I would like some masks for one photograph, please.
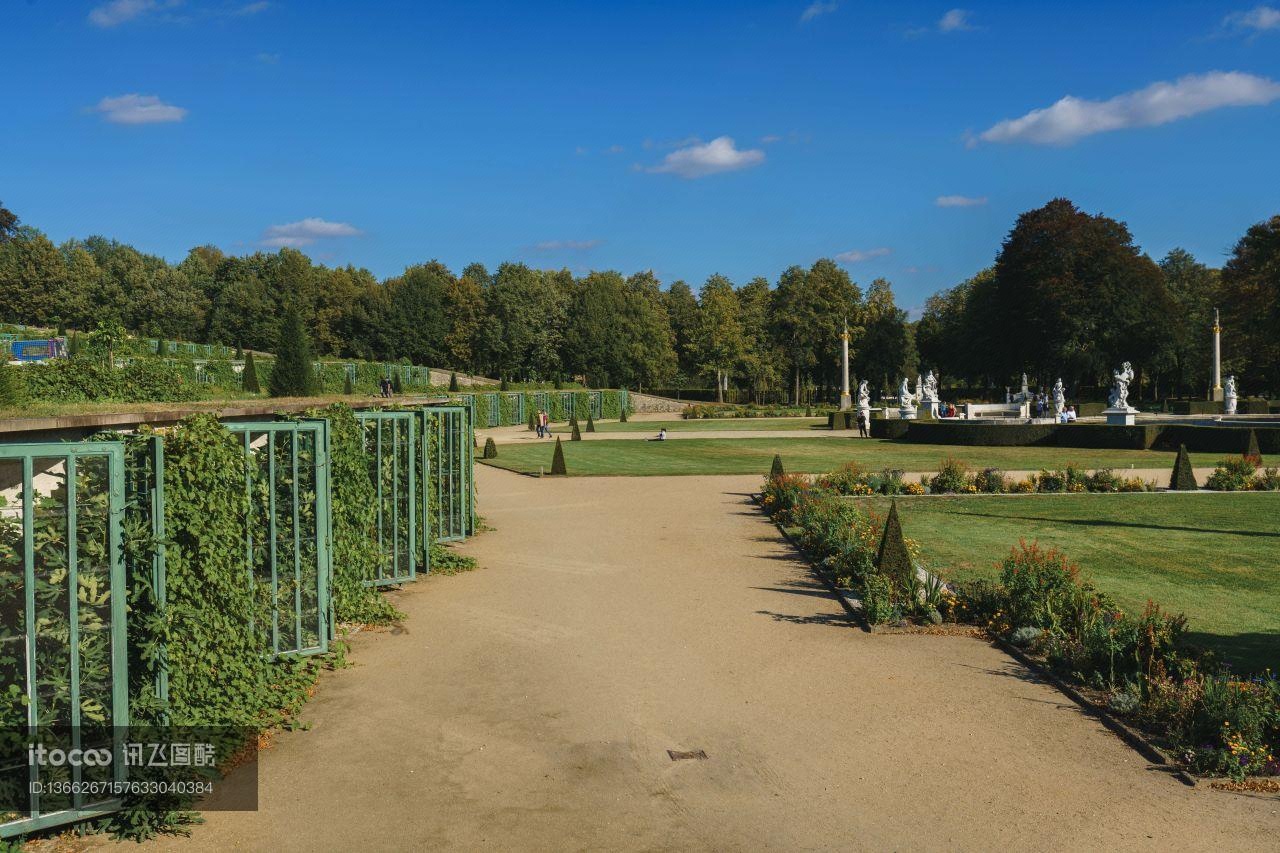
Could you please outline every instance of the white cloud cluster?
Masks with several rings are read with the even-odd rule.
[[[1089,100],[1066,96],[1047,108],[1036,109],[1018,118],[1002,120],[980,134],[977,140],[996,143],[1069,144],[1090,135],[1127,128],[1160,125],[1223,107],[1264,105],[1280,98],[1280,83],[1243,72],[1215,72],[1187,75],[1173,82],[1156,82],[1144,88],[1102,101]]]
[[[858,263],[889,255],[893,251],[889,248],[885,247],[880,247],[867,250],[853,250],[837,254],[836,260],[846,263]]]
[[[549,252],[556,251],[588,251],[601,245],[604,241],[597,239],[588,240],[550,240],[537,243],[532,247],[536,250]]]
[[[184,119],[188,111],[183,108],[162,102],[157,96],[132,93],[113,97],[103,97],[92,110],[101,114],[106,121],[117,124],[138,125],[145,124],[179,122]]]
[[[805,8],[800,17],[800,23],[806,23],[823,15],[836,11],[839,3],[834,0],[816,0]]]
[[[974,28],[970,21],[971,12],[964,9],[956,8],[948,11],[939,19],[937,26],[939,31],[945,33],[970,30]]]
[[[971,197],[960,195],[944,195],[936,198],[935,202],[936,206],[945,208],[981,206],[988,203],[988,197],[984,196],[976,197]]]
[[[674,174],[687,180],[723,172],[745,169],[760,165],[765,159],[765,151],[758,149],[737,149],[733,139],[727,136],[720,136],[706,143],[694,142],[669,153],[664,158],[662,163],[648,168],[648,172]]]
[[[360,230],[349,224],[340,222],[332,222],[319,218],[312,217],[291,223],[269,226],[264,232],[260,244],[270,247],[289,247],[296,248],[312,244],[322,239],[355,236],[361,234]]]
[[[1223,24],[1227,27],[1239,30],[1251,30],[1257,32],[1272,30],[1280,30],[1280,9],[1263,5],[1260,5],[1250,10],[1232,13],[1225,18]]]
[[[104,28],[111,28],[149,13],[178,5],[180,0],[134,0],[112,0],[90,9],[88,19],[93,25]]]

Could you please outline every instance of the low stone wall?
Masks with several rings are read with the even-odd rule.
[[[499,380],[491,378],[458,373],[457,380],[459,387],[482,386],[496,386],[500,384]],[[451,372],[445,370],[429,369],[430,383],[435,386],[446,387],[450,384]]]
[[[682,413],[687,403],[677,400],[629,391],[628,398],[632,412],[639,413]]]

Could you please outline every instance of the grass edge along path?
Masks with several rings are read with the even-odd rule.
[[[1166,451],[1118,450],[1045,447],[959,447],[943,445],[909,444],[880,439],[784,438],[751,437],[738,439],[719,438],[649,441],[596,439],[565,446],[569,476],[645,476],[741,474],[767,474],[775,454],[780,454],[787,471],[799,473],[819,473],[833,470],[845,462],[856,461],[871,471],[892,468],[909,472],[934,472],[942,459],[949,457],[965,460],[971,469],[1032,470],[1063,467],[1068,464],[1089,469],[1113,467],[1119,474],[1130,468],[1167,469],[1171,474],[1175,453]],[[504,445],[499,458],[483,462],[527,475],[550,470],[554,442]],[[1194,453],[1191,461],[1196,468],[1213,467],[1224,454]],[[1168,485],[1166,475],[1158,485]]]
[[[1216,651],[1239,672],[1259,672],[1280,667],[1280,524],[1280,493],[1243,493],[986,495],[897,497],[897,505],[906,536],[916,542],[926,565],[950,581],[999,577],[999,563],[1019,540],[1060,549],[1097,585],[1131,613],[1141,613],[1149,599],[1170,611],[1188,615],[1191,641]],[[846,498],[881,515],[888,511],[889,497]]]

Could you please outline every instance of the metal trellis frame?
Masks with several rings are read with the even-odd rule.
[[[370,474],[376,490],[377,522],[377,540],[384,559],[379,566],[377,576],[366,582],[372,585],[396,584],[414,580],[417,571],[419,526],[417,521],[418,505],[418,483],[416,458],[417,418],[412,411],[362,411],[355,414],[363,426],[365,447],[370,459]]]

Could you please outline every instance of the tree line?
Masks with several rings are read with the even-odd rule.
[[[1280,216],[1251,227],[1222,269],[1213,269],[1178,249],[1157,263],[1141,252],[1124,224],[1057,199],[1018,218],[990,268],[929,299],[919,320],[911,323],[887,280],[877,279],[863,289],[832,259],[786,269],[774,283],[760,276],[740,285],[713,274],[697,290],[680,280],[666,287],[650,272],[593,271],[584,275],[508,262],[492,271],[476,263],[455,274],[438,260],[412,266],[382,282],[365,268],[320,266],[293,248],[234,257],[212,246],[195,247],[177,264],[101,236],[56,244],[0,206],[0,321],[89,329],[111,321],[144,335],[275,351],[284,316],[297,312],[318,355],[416,363],[515,381],[583,380],[596,387],[664,388],[733,387],[760,399],[769,393],[830,399],[839,391],[839,333],[848,324],[854,376],[868,379],[874,393],[892,393],[899,377],[934,368],[945,386],[1000,390],[1024,371],[1046,386],[1060,376],[1072,387],[1106,384],[1110,369],[1126,359],[1134,364],[1149,395],[1204,395],[1209,381],[1209,330],[1214,306],[1222,308],[1225,371],[1240,374],[1242,388],[1253,393],[1280,387]]]

